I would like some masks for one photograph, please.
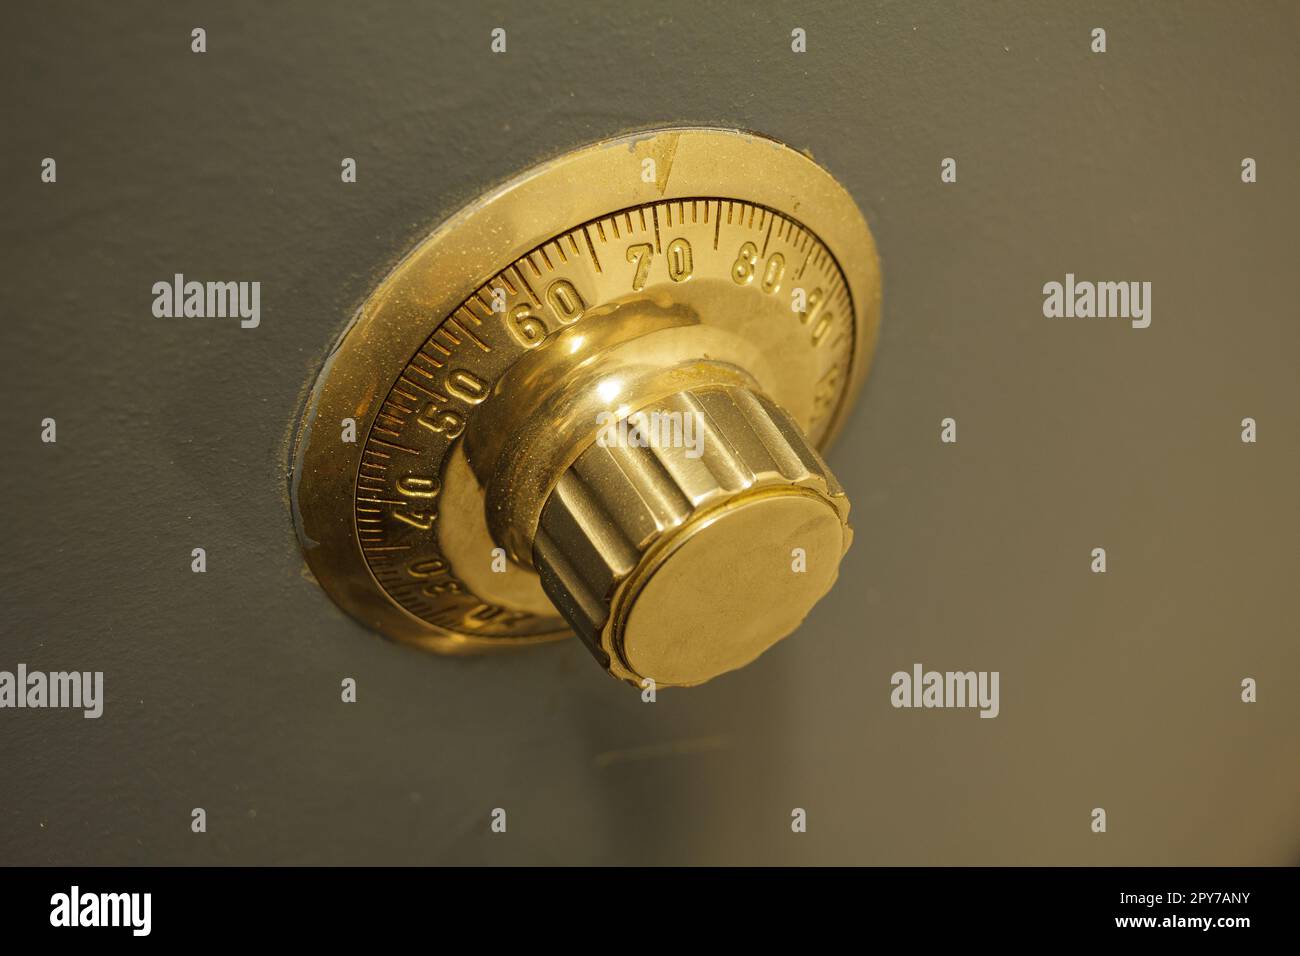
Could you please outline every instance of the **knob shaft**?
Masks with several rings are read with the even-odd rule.
[[[543,506],[532,553],[546,593],[600,661],[613,675],[636,683],[648,677],[660,685],[691,686],[746,664],[798,626],[812,606],[832,587],[851,538],[847,498],[826,465],[790,418],[770,400],[743,387],[727,385],[684,390],[610,423],[561,476]]]

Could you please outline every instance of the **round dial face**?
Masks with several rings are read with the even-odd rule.
[[[481,490],[454,450],[496,382],[522,354],[541,345],[548,334],[615,305],[642,299],[691,310],[733,341],[731,357],[742,360],[818,445],[845,390],[854,342],[854,310],[847,282],[836,260],[817,236],[788,214],[736,199],[704,197],[650,203],[610,213],[557,235],[503,268],[450,314],[431,324],[433,331],[406,365],[379,407],[363,447],[354,498],[358,542],[371,573],[387,595],[409,613],[441,629],[482,638],[562,636],[568,629],[524,568],[510,567],[469,513],[451,517],[448,507],[482,509]]]
[[[659,397],[640,393],[661,369],[727,370],[773,402],[820,448],[833,437],[869,365],[879,317],[880,270],[870,230],[848,192],[808,156],[757,134],[713,128],[675,128],[633,133],[574,150],[524,173],[480,198],[428,234],[372,292],[327,357],[306,402],[295,443],[289,500],[310,573],[339,605],[375,632],[439,652],[470,652],[555,639],[572,633],[529,566],[528,537],[510,538],[519,507],[539,509],[548,485],[591,441],[597,424],[561,416],[553,433],[549,406],[535,405],[531,385],[563,365],[592,359],[600,376],[614,351],[630,401]],[[484,449],[504,449],[505,471],[487,466]],[[519,409],[535,411],[520,431]]]

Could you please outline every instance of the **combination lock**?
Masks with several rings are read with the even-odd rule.
[[[868,370],[879,318],[880,278],[873,237],[848,192],[808,157],[774,140],[734,130],[683,127],[636,134],[582,148],[529,171],[467,207],[424,239],[370,295],[327,359],[308,400],[295,449],[292,504],[308,564],[323,588],[354,617],[387,636],[444,652],[478,651],[579,635],[610,674],[635,683],[690,686],[746,664],[794,629],[833,584],[851,537],[846,496],[821,457]]]

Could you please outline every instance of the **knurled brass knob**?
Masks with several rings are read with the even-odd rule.
[[[851,538],[847,498],[824,462],[784,411],[743,386],[717,386],[681,391],[610,424],[562,475],[544,504],[534,542],[534,560],[546,593],[603,665],[615,676],[634,681],[650,678],[660,685],[693,686],[746,664],[798,627],[812,606],[832,587]]]

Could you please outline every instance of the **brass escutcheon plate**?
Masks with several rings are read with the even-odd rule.
[[[309,396],[295,444],[292,493],[295,522],[311,572],[335,601],[364,625],[395,639],[443,652],[477,651],[558,639],[571,634],[526,562],[508,561],[505,573],[494,572],[484,490],[466,461],[465,446],[501,378],[546,337],[629,306],[687,315],[705,332],[705,358],[744,367],[821,450],[831,441],[867,371],[875,343],[881,292],[878,258],[868,227],[848,192],[805,154],[755,133],[713,128],[674,128],[635,133],[581,148],[530,170],[471,204],[423,239],[370,295],[330,353]],[[344,419],[355,420],[356,442],[343,441]],[[802,289],[804,309],[791,304]]]

